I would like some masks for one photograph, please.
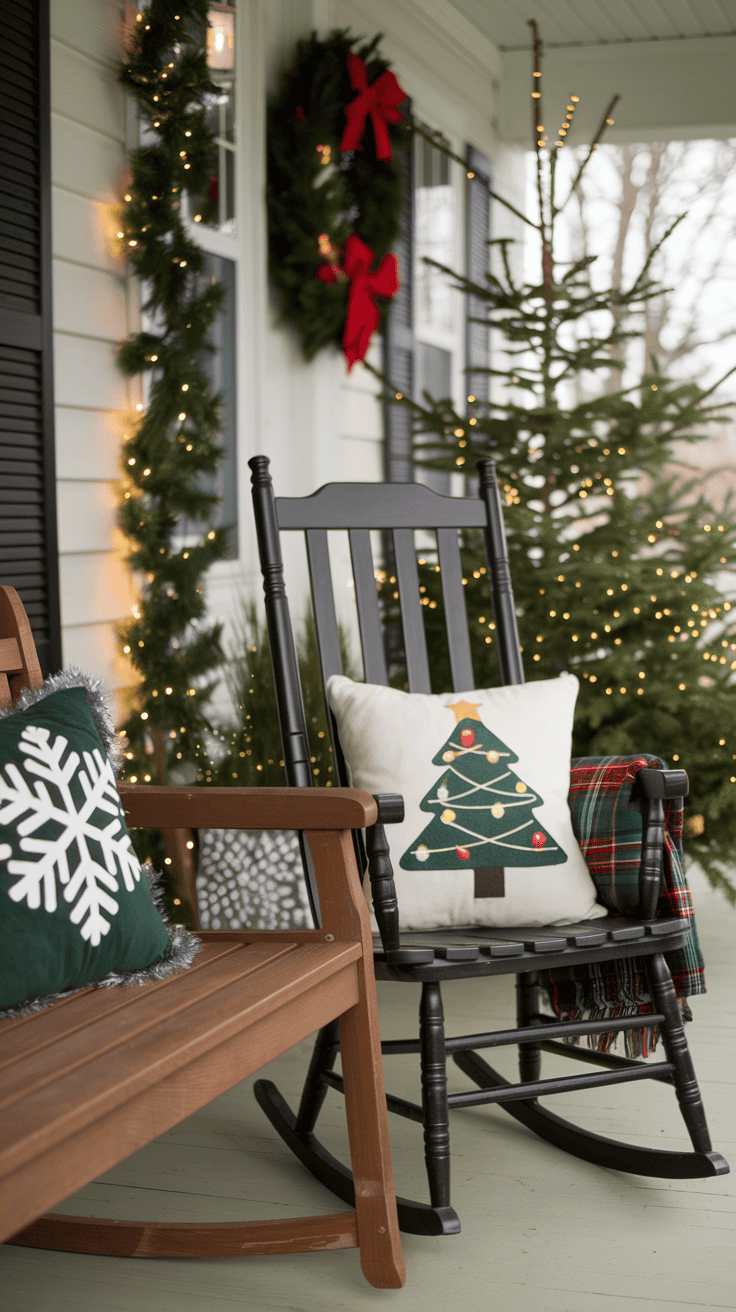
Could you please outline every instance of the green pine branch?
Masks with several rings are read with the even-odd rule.
[[[206,707],[212,688],[212,676],[220,658],[220,625],[204,626],[203,576],[225,549],[221,533],[203,527],[197,540],[182,539],[180,526],[184,520],[205,521],[219,499],[202,487],[202,477],[215,471],[220,455],[220,406],[202,366],[210,330],[220,310],[224,289],[201,279],[203,256],[183,222],[181,204],[185,189],[196,211],[195,219],[205,223],[216,219],[214,202],[207,197],[215,159],[213,140],[206,123],[207,97],[219,91],[210,78],[206,60],[207,0],[152,0],[138,17],[117,77],[138,103],[146,143],[132,153],[120,234],[130,263],[142,282],[145,310],[154,326],[125,341],[119,352],[119,366],[127,375],[144,374],[148,380],[148,404],[124,443],[120,522],[130,544],[127,562],[135,577],[140,599],[130,620],[120,630],[122,649],[140,676],[133,711],[123,728],[128,740],[126,777],[139,781],[166,782],[172,768],[196,762],[196,741],[209,727]]]
[[[410,411],[418,465],[473,476],[476,460],[494,456],[505,510],[520,635],[527,678],[552,678],[569,669],[581,679],[572,749],[576,756],[652,752],[687,769],[691,784],[685,849],[702,863],[713,883],[736,901],[736,889],[729,874],[736,848],[736,528],[730,505],[719,511],[679,465],[673,443],[696,446],[733,412],[713,387],[668,377],[656,363],[631,386],[610,388],[612,372],[622,370],[627,346],[637,340],[636,316],[663,291],[652,274],[652,261],[677,224],[671,224],[626,288],[593,285],[594,261],[590,256],[566,265],[556,259],[555,222],[571,197],[593,153],[590,147],[563,206],[554,201],[554,162],[562,145],[536,151],[540,218],[531,222],[542,238],[540,277],[526,283],[512,276],[508,239],[490,243],[501,259],[479,283],[437,263],[460,295],[473,297],[475,321],[494,329],[507,357],[486,370],[471,369],[492,379],[492,400],[469,399],[465,413],[448,398],[400,398],[384,379],[384,399]],[[473,642],[476,687],[497,684],[496,640],[482,540],[471,532],[464,541],[464,591]],[[437,554],[426,551],[419,566],[434,691],[452,687],[445,641]],[[389,580],[380,589],[389,614],[394,604]],[[393,682],[404,687],[405,670],[393,670]],[[612,114],[609,106],[594,145]],[[572,101],[564,123],[573,119]]]

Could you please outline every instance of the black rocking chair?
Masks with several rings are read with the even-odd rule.
[[[665,800],[688,794],[685,771],[645,769],[637,777],[643,824],[638,917],[615,916],[552,929],[456,929],[399,933],[398,908],[384,825],[404,819],[401,797],[378,797],[379,821],[367,837],[372,898],[380,934],[375,957],[377,979],[422,984],[418,1038],[383,1042],[383,1055],[414,1053],[420,1055],[422,1105],[388,1095],[388,1109],[423,1125],[430,1204],[397,1198],[401,1230],[431,1236],[458,1232],[461,1224],[450,1202],[450,1109],[497,1103],[542,1138],[589,1162],[641,1175],[676,1178],[700,1178],[728,1173],[728,1162],[712,1149],[703,1106],[665,953],[683,947],[690,929],[677,920],[655,919],[663,865]],[[492,460],[479,461],[479,496],[464,499],[441,496],[417,484],[329,484],[306,498],[275,498],[267,458],[250,459],[254,506],[287,782],[292,786],[312,785],[309,745],[283,573],[280,532],[299,530],[305,533],[316,631],[324,682],[343,671],[328,551],[328,530],[348,530],[365,677],[370,684],[389,683],[370,534],[375,529],[392,548],[410,692],[431,692],[418,580],[414,530],[436,534],[454,691],[474,688],[459,544],[459,530],[483,530],[502,684],[524,683],[500,499]],[[564,1039],[642,1026],[641,1019],[559,1022],[539,1013],[540,971],[634,957],[645,961],[654,1009],[646,1022],[660,1027],[667,1060],[654,1063],[569,1045]],[[583,1129],[540,1106],[540,1096],[648,1078],[673,1084],[693,1150],[667,1151],[625,1144]],[[318,1036],[296,1117],[271,1082],[258,1081],[255,1095],[275,1128],[308,1169],[346,1203],[355,1204],[351,1172],[324,1149],[314,1131],[328,1088],[342,1090],[341,1077],[333,1070],[340,1045],[336,1026],[328,1025]],[[441,986],[446,980],[517,975],[517,1029],[445,1038]],[[540,1080],[541,1050],[601,1065],[603,1071]],[[519,1044],[520,1081],[511,1084],[478,1055],[478,1049]],[[478,1087],[470,1091],[447,1093],[447,1055]],[[338,784],[348,784],[346,767],[328,707]],[[365,868],[362,835],[354,835]]]

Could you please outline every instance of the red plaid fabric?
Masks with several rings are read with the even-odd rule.
[[[573,827],[601,901],[613,914],[637,915],[639,869],[641,858],[642,820],[640,804],[631,797],[638,770],[644,767],[667,768],[657,757],[643,754],[629,757],[583,758],[573,763],[569,801]],[[644,958],[548,971],[547,987],[553,1011],[563,1019],[610,1019],[653,1011]],[[686,997],[705,992],[704,970],[693,915],[692,901],[681,863],[683,804],[679,801],[665,803],[666,822],[663,883],[656,915],[688,922],[692,929],[685,947],[666,956],[684,1019],[692,1019]],[[656,1026],[627,1032],[625,1041],[628,1054],[645,1057],[657,1044]],[[588,1042],[600,1051],[607,1051],[616,1037],[612,1032],[603,1032]]]

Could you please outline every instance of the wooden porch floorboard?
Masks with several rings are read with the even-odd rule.
[[[692,881],[706,962],[709,995],[694,1001],[695,1023],[688,1028],[715,1146],[731,1161],[735,1175],[707,1181],[656,1181],[606,1171],[569,1158],[535,1138],[496,1107],[453,1113],[453,1189],[463,1233],[443,1241],[403,1235],[408,1280],[404,1290],[388,1293],[372,1289],[363,1280],[353,1251],[237,1260],[128,1260],[0,1247],[0,1280],[3,1312],[30,1312],[49,1306],[56,1312],[228,1312],[236,1307],[261,1312],[334,1312],[389,1303],[411,1312],[432,1312],[450,1306],[506,1312],[655,1312],[736,1309],[736,992],[733,948],[736,914],[699,879]],[[276,1137],[254,1101],[249,1079],[61,1205],[58,1210],[136,1219],[223,1220],[324,1212],[326,1195]],[[638,1121],[655,1124],[647,1109],[657,1102],[666,1113],[659,1130],[639,1139],[660,1148],[684,1144],[671,1091],[654,1083],[557,1098],[552,1105],[564,1116],[586,1107],[584,1124],[622,1138],[636,1138]],[[448,1033],[481,1028],[491,1009],[500,1026],[513,1016],[512,983],[505,980],[457,983],[446,991]],[[390,1117],[397,1192],[425,1197],[419,1126]],[[400,1037],[413,1030],[419,990],[378,984],[383,1036]],[[293,1102],[298,1095],[310,1045],[302,1045],[263,1070]],[[387,1086],[404,1097],[416,1097],[416,1059],[398,1056],[387,1063]],[[346,1139],[340,1097],[330,1093],[324,1118],[326,1143],[338,1156],[346,1154]],[[555,1073],[556,1059],[545,1058],[545,1073]],[[468,1087],[457,1071],[455,1088]]]

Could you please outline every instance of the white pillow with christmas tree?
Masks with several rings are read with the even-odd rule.
[[[401,793],[405,803],[405,822],[387,827],[403,929],[420,929],[469,925],[504,927],[549,925],[593,919],[605,915],[573,831],[568,804],[572,725],[579,680],[565,673],[557,679],[514,686],[439,695],[411,694],[383,686],[357,683],[343,676],[333,676],[326,687],[353,785],[370,793]]]

